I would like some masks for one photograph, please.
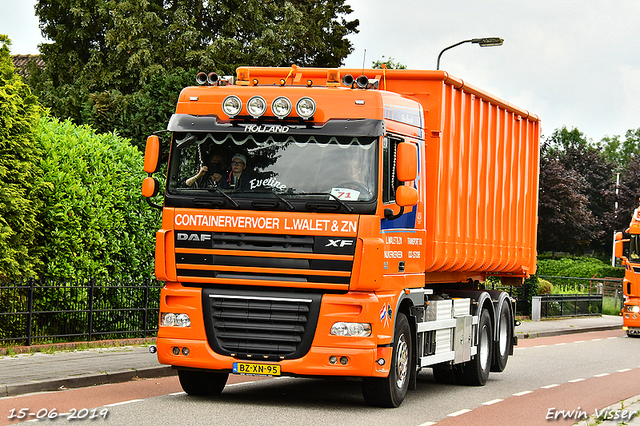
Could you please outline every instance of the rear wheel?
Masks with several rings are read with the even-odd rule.
[[[491,371],[496,372],[501,372],[505,370],[512,345],[512,333],[513,323],[509,306],[507,301],[504,301],[501,305],[499,315],[497,319],[498,335],[498,339],[494,344],[493,352],[494,351],[493,361],[491,367]]]
[[[394,408],[399,406],[405,397],[408,389],[412,365],[412,335],[408,320],[403,313],[399,313],[396,320],[395,331],[395,338],[393,346],[393,353],[391,363],[390,372],[387,378],[364,378],[362,384],[362,390],[365,401],[368,405],[381,407]]]
[[[492,357],[493,341],[492,337],[493,333],[491,318],[488,310],[483,309],[479,319],[477,334],[477,354],[473,359],[463,364],[460,374],[460,378],[466,385],[483,386],[487,381],[490,371]]]
[[[228,377],[228,373],[222,373],[202,371],[178,370],[179,380],[182,388],[187,394],[195,396],[206,396],[219,395],[223,390],[226,384]]]

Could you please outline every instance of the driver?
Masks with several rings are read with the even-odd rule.
[[[200,170],[196,175],[188,178],[185,182],[188,187],[196,186],[194,187],[198,188],[216,187],[219,185],[224,173],[225,173],[224,166],[226,161],[224,155],[220,154],[213,154],[210,159],[208,165],[202,166]]]
[[[240,190],[244,191],[249,189],[251,177],[247,171],[245,171],[247,165],[247,161],[244,155],[237,153],[232,157],[231,170],[226,178],[221,181],[221,188],[227,189]]]

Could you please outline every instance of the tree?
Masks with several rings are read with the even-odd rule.
[[[609,195],[615,186],[614,164],[608,160],[600,147],[589,142],[584,135],[575,128],[570,131],[565,127],[556,130],[546,142],[549,146],[549,154],[563,165],[565,169],[577,172],[585,180],[585,185],[581,191],[588,199],[587,207],[591,212],[595,221],[594,228],[595,233],[590,245],[594,249],[601,252],[608,248],[610,243],[606,230],[611,228],[611,222],[614,206]]]
[[[395,58],[389,57],[385,62],[385,57],[383,54],[382,59],[374,61],[372,64],[372,68],[375,69],[381,69],[383,64],[385,65],[387,69],[407,69],[407,66],[399,62],[395,62]]]
[[[41,207],[40,197],[44,184],[41,178],[41,171],[34,162],[41,154],[33,131],[39,118],[44,112],[29,88],[15,72],[9,49],[10,41],[6,35],[0,35],[0,279],[7,278],[12,279],[33,276],[40,265],[38,254],[37,242],[41,234],[37,220],[37,215]]]
[[[588,200],[584,192],[588,186],[585,179],[575,170],[565,168],[559,160],[552,158],[544,149],[540,166],[540,177],[538,239],[538,251],[567,252],[575,253],[588,247],[592,239],[597,235],[596,228],[597,222],[588,208]]]
[[[103,123],[101,115],[110,117],[109,124],[116,124],[119,133],[136,141],[144,139],[149,128],[143,134],[125,125],[129,116],[147,112],[163,119],[153,123],[153,130],[164,128],[174,107],[152,111],[141,109],[155,102],[146,98],[149,81],[166,78],[182,87],[194,82],[196,70],[228,75],[241,65],[288,66],[294,63],[300,66],[339,66],[353,49],[347,36],[357,32],[358,21],[345,19],[353,10],[342,0],[276,0],[265,2],[254,0],[159,0],[39,0],[36,7],[43,35],[53,42],[39,46],[47,69],[31,76],[29,83],[55,117],[70,118],[77,123]]]

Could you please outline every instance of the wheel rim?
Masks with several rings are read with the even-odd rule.
[[[501,317],[500,325],[499,340],[500,355],[503,356],[507,353],[508,340],[508,332],[509,328],[506,315]]]
[[[485,324],[481,330],[479,350],[480,350],[480,355],[479,353],[480,359],[481,367],[484,371],[487,367],[489,362],[489,340],[490,342],[489,336],[489,332],[488,328]]]
[[[408,374],[409,348],[406,339],[406,337],[403,333],[399,338],[398,344],[396,352],[396,386],[401,389],[404,385]]]

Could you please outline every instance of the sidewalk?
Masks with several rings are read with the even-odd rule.
[[[169,367],[158,363],[156,355],[149,352],[149,348],[145,346],[127,346],[111,348],[100,348],[66,352],[22,354],[11,356],[0,356],[0,397],[12,396],[29,393],[129,381],[135,378],[148,378],[174,375],[177,373]],[[565,334],[616,329],[620,329],[622,325],[622,318],[617,316],[604,316],[538,321],[540,322],[524,321],[515,329],[519,339],[551,336]]]

